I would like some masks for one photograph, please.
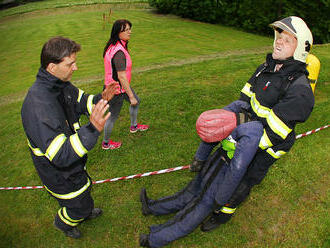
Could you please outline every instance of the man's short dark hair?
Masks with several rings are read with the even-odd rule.
[[[71,56],[71,54],[78,52],[81,48],[80,44],[78,44],[74,41],[70,39],[58,36],[58,37],[51,38],[48,42],[45,43],[42,49],[41,54],[41,67],[45,69],[46,69],[49,64],[52,63],[57,64],[63,61],[63,58]]]

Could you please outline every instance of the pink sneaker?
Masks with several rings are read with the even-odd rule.
[[[111,140],[110,139],[108,143],[105,143],[103,140],[102,145],[102,149],[106,150],[111,149],[111,150],[120,148],[122,144],[121,142],[116,142]]]
[[[138,125],[134,126],[131,126],[130,128],[130,132],[132,133],[136,133],[138,131],[145,131],[149,129],[149,125],[136,124]]]

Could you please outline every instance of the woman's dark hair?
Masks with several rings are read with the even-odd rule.
[[[126,27],[126,23],[127,24],[131,27],[130,28],[132,27],[132,23],[130,21],[123,19],[119,19],[121,20],[116,20],[113,25],[112,28],[110,37],[104,49],[103,56],[104,57],[108,49],[111,44],[114,45],[119,41],[120,41],[119,34],[119,33],[124,31]],[[126,44],[126,50],[127,48],[127,42]]]
[[[70,39],[59,36],[57,37],[52,38],[47,42],[45,43],[42,49],[41,54],[40,61],[41,59],[41,67],[45,69],[46,69],[49,64],[52,63],[57,64],[63,61],[63,58],[71,56],[71,54],[78,52],[81,48],[80,44],[78,44],[74,41]]]

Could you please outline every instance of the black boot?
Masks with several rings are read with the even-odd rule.
[[[195,156],[190,166],[190,171],[193,172],[197,172],[201,171],[201,170],[204,165],[205,161],[198,160]]]
[[[82,237],[82,235],[78,228],[76,227],[71,227],[65,224],[61,221],[60,220],[58,214],[55,218],[54,223],[55,228],[56,228],[61,231],[67,236],[72,238],[77,239]]]
[[[100,214],[101,216],[103,212],[102,209],[98,208],[94,208],[91,213],[86,219],[85,217],[85,220],[89,220],[94,219],[100,216]]]
[[[149,238],[147,234],[140,234],[139,241],[139,245],[142,247],[150,247],[149,240]]]
[[[204,221],[203,222],[200,228],[201,228],[201,231],[206,232],[211,231],[215,229],[222,224],[224,224],[230,220],[233,214],[228,214],[221,212],[217,213],[213,212],[210,216],[209,218],[208,218]]]
[[[140,199],[142,206],[142,214],[145,216],[150,215],[152,213],[149,207],[148,206],[148,199],[147,195],[146,190],[145,188],[142,188],[140,194]]]

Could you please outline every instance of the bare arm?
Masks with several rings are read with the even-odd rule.
[[[118,71],[118,78],[121,84],[125,90],[130,100],[131,105],[134,106],[138,104],[138,103],[129,85],[129,83],[127,79],[126,72],[127,71]]]

